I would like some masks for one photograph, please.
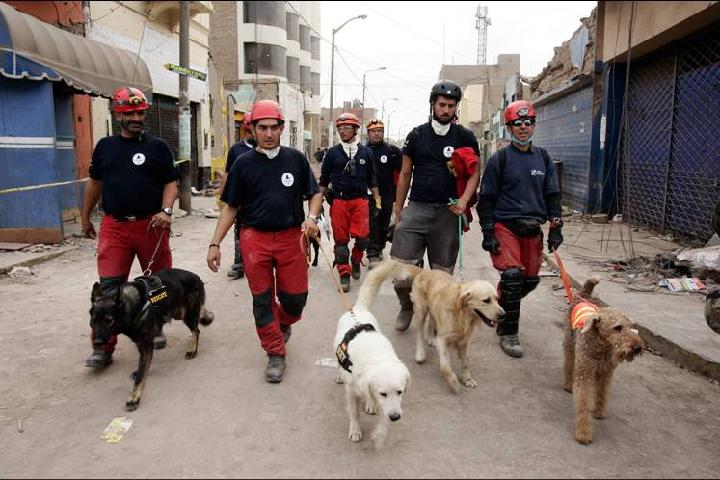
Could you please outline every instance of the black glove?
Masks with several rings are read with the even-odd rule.
[[[549,252],[555,251],[563,242],[563,237],[561,231],[562,227],[558,226],[551,226],[549,229],[547,243]]]
[[[494,232],[492,228],[482,228],[483,235],[483,239],[482,246],[483,250],[487,251],[493,255],[497,255],[499,251],[500,243],[495,236]]]

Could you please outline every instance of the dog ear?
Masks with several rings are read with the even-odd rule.
[[[582,329],[581,328],[581,333],[585,333],[589,331],[594,327],[596,327],[600,320],[600,316],[596,314],[587,319]]]
[[[92,289],[91,298],[91,302],[94,302],[93,303],[102,297],[102,293],[101,286],[99,282],[95,282]]]

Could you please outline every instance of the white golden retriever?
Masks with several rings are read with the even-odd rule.
[[[348,311],[339,319],[333,345],[334,352],[344,343],[344,352],[352,363],[350,372],[340,367],[338,371],[338,383],[344,383],[349,423],[348,439],[357,443],[364,437],[358,422],[359,401],[363,403],[365,412],[371,414],[378,414],[379,419],[372,436],[376,448],[383,447],[389,423],[400,420],[402,416],[402,400],[410,384],[410,372],[397,356],[390,342],[381,332],[377,320],[368,309],[383,280],[389,276],[388,270],[395,270],[394,265],[385,264],[370,271],[359,292],[358,299],[354,308],[354,316]],[[343,341],[346,335],[355,325],[371,324],[374,330],[363,330],[346,343]]]

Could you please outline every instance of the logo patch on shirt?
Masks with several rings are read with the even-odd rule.
[[[452,154],[454,151],[454,147],[450,146],[446,146],[443,150],[443,155],[447,158],[451,158]]]
[[[533,169],[531,172],[530,172],[532,176],[537,176],[546,174],[542,171]]]
[[[386,155],[382,155],[380,159],[380,162],[384,164],[387,163],[387,157]]]
[[[361,165],[365,165],[366,161],[365,159],[359,159],[359,164]]]
[[[294,183],[294,177],[291,173],[287,172],[282,174],[281,178],[281,182],[284,186],[289,187],[293,185]]]
[[[132,162],[136,165],[138,166],[143,164],[144,163],[146,158],[144,154],[142,153],[136,153],[132,158]]]

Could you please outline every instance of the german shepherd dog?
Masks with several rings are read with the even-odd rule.
[[[154,352],[153,339],[157,332],[161,331],[163,324],[173,319],[182,319],[192,333],[191,350],[186,353],[185,358],[192,359],[197,355],[199,336],[199,324],[206,326],[213,322],[214,315],[204,307],[205,299],[204,284],[198,275],[185,270],[171,268],[162,270],[149,277],[139,277],[132,281],[124,283],[114,292],[103,296],[99,282],[94,284],[91,296],[91,326],[95,335],[107,338],[112,335],[123,334],[129,337],[136,345],[140,353],[138,369],[132,374],[134,386],[125,406],[127,411],[133,411],[138,407]],[[159,278],[164,288],[159,288],[156,283]]]

